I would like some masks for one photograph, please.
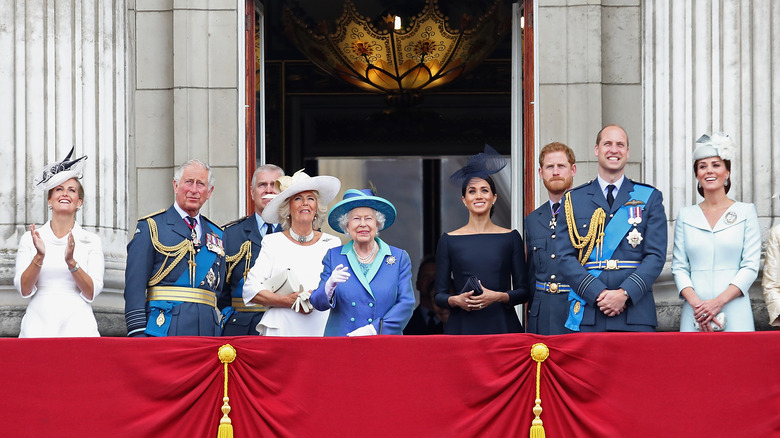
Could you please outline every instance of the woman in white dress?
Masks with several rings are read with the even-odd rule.
[[[340,238],[317,230],[327,218],[328,205],[336,196],[340,188],[340,180],[331,176],[310,177],[301,170],[291,176],[283,176],[276,181],[278,195],[263,209],[262,218],[267,223],[281,223],[285,231],[264,236],[258,259],[249,272],[243,290],[244,302],[248,305],[263,305],[269,307],[257,327],[261,336],[323,336],[330,311],[314,311],[309,300],[312,291],[318,287],[323,258],[328,250],[341,245]],[[303,292],[283,295],[271,292],[269,280],[289,269],[303,287]]]
[[[52,214],[51,220],[38,229],[32,223],[29,230],[21,237],[16,259],[14,285],[23,297],[31,299],[21,323],[20,337],[80,337],[99,336],[97,324],[90,305],[103,289],[104,259],[100,237],[84,230],[75,221],[76,213],[83,203],[84,191],[78,179],[86,156],[71,161],[72,149],[64,161],[48,166],[39,173],[35,181],[36,187],[48,192],[48,204]]]
[[[698,181],[697,191],[705,198],[700,204],[683,208],[678,215],[675,228],[672,270],[677,288],[684,301],[682,312],[680,331],[753,331],[755,327],[748,290],[757,277],[761,248],[761,240],[757,214],[753,204],[738,202],[726,197],[731,185],[730,177],[731,161],[734,155],[733,145],[728,136],[714,132],[711,137],[704,135],[697,141],[698,145],[693,155],[695,176]]]

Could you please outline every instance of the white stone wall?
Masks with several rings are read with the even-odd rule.
[[[244,210],[243,185],[244,134],[243,45],[243,3],[229,0],[135,0],[129,7],[129,51],[130,105],[129,135],[130,189],[129,220],[134,228],[136,218],[170,206],[173,201],[172,179],[176,167],[187,160],[197,158],[212,166],[216,180],[214,193],[201,212],[219,224],[235,219]]]
[[[695,141],[701,134],[717,131],[728,133],[736,143],[737,157],[732,161],[730,198],[754,203],[758,212],[764,243],[770,228],[780,215],[780,204],[777,197],[780,192],[780,168],[775,163],[780,154],[780,79],[777,73],[780,67],[780,4],[770,0],[745,2],[737,0],[699,0],[682,2],[643,1],[643,95],[645,159],[644,176],[664,192],[671,235],[679,209],[702,201],[697,192],[692,167],[692,156]],[[766,327],[768,318],[764,308],[759,276],[750,291],[757,323]]]
[[[123,0],[107,1],[102,0],[58,1],[29,0],[24,2],[6,1],[0,11],[0,94],[4,98],[0,110],[0,175],[7,179],[0,187],[0,337],[18,334],[21,315],[26,303],[13,287],[14,263],[19,238],[30,223],[42,224],[49,219],[45,194],[32,188],[31,183],[35,173],[47,163],[62,159],[74,144],[78,155],[88,154],[82,182],[85,190],[84,206],[77,215],[77,221],[87,229],[98,233],[102,237],[106,259],[105,290],[94,303],[95,309],[107,309],[109,313],[123,305],[121,294],[127,226],[126,168],[126,90],[125,61],[126,5]]]

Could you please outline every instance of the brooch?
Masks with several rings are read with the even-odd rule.
[[[581,309],[581,305],[580,301],[576,301],[573,308],[573,311],[575,315],[579,313]]]
[[[735,212],[731,211],[727,213],[725,217],[725,222],[728,224],[732,224],[736,221],[737,217],[737,215]]]
[[[396,263],[396,259],[395,257],[391,255],[386,258],[386,263],[389,265],[393,265]]]
[[[642,242],[643,238],[640,232],[635,228],[628,234],[627,239],[628,243],[634,248],[635,248]]]

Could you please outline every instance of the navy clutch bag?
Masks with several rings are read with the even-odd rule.
[[[480,296],[483,292],[482,288],[477,277],[472,275],[467,280],[462,289],[460,293],[468,292],[473,290],[474,292],[471,296]]]

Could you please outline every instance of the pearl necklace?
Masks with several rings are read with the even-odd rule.
[[[289,231],[292,238],[302,244],[307,242],[313,239],[314,235],[314,231],[312,229],[311,233],[305,236],[298,235],[298,234],[294,232],[292,228],[290,228]]]
[[[359,255],[355,249],[355,252],[356,256],[358,260],[361,264],[369,264],[374,258],[378,251],[378,245],[374,244],[373,248],[370,251],[368,255],[364,257]]]

